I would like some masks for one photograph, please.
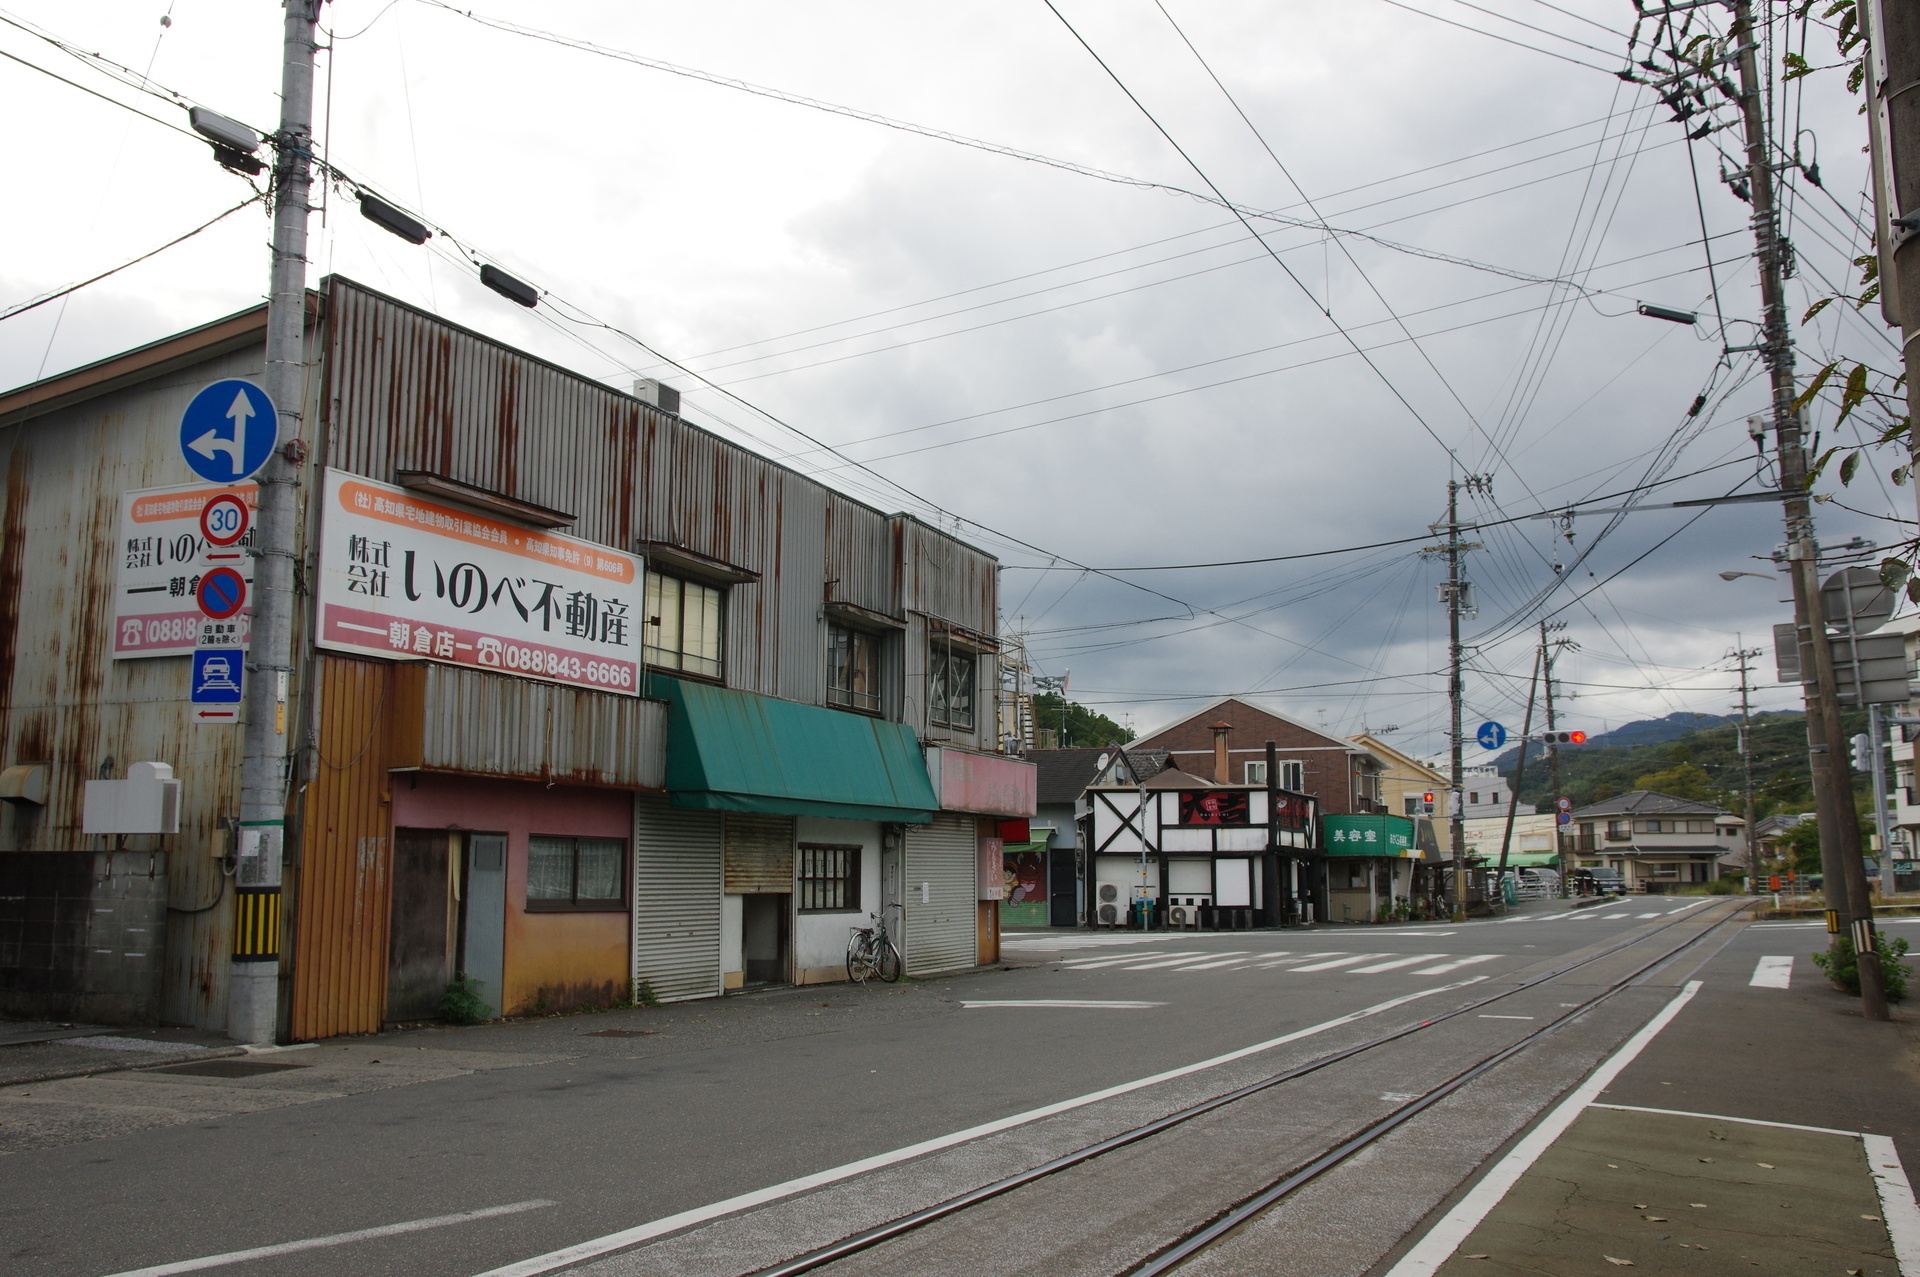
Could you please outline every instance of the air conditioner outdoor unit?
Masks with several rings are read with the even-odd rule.
[[[1098,889],[1098,902],[1097,917],[1099,922],[1111,925],[1117,924],[1120,920],[1120,911],[1117,903],[1119,892],[1114,884],[1102,884]]]

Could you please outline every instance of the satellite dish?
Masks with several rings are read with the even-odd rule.
[[[1097,759],[1096,768],[1096,773],[1104,773],[1111,763],[1111,755],[1103,752]]]
[[[1851,567],[1835,573],[1823,584],[1821,598],[1823,616],[1828,625],[1846,629],[1850,621],[1854,634],[1868,633],[1880,627],[1893,613],[1897,597],[1885,587],[1876,571],[1863,567]]]

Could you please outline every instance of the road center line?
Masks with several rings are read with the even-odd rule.
[[[1785,989],[1790,988],[1793,963],[1792,955],[1782,956],[1764,956],[1759,958],[1749,983],[1750,987],[1759,987]]]
[[[1027,1008],[1124,1009],[1145,1009],[1167,1005],[1163,1002],[1115,1000],[1036,999],[1028,1000],[1010,1000],[969,1000],[961,1002],[962,1008],[993,1008],[1002,1007]]]
[[[428,1230],[478,1220],[555,1206],[557,1202],[544,1198],[499,1206],[391,1224],[319,1237],[253,1248],[142,1268],[109,1275],[113,1277],[161,1277],[362,1241]]]
[[[988,1136],[1105,1100],[1217,1067],[1377,1015],[1423,997],[1454,991],[1486,979],[1475,977],[1430,990],[1406,994],[1312,1026],[1210,1058],[1005,1117],[670,1215],[538,1256],[486,1271],[475,1277],[534,1277],[677,1231]],[[133,1273],[114,1277],[138,1277]]]

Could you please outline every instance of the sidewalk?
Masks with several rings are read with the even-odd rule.
[[[1920,1217],[1905,1168],[1920,1166],[1920,1106],[1912,1085],[1920,1073],[1920,1014],[1897,1008],[1892,1025],[1863,1021],[1854,998],[1835,992],[1807,959],[1811,933],[1747,928],[1696,975],[1683,971],[1662,977],[1677,995],[1670,1024],[1640,1034],[1641,1049],[1627,1048],[1513,1146],[1388,1271],[1391,1277],[1600,1274],[1631,1268],[1651,1274],[1697,1275],[1748,1272],[1775,1277],[1920,1274]],[[1792,958],[1790,987],[1757,983],[1762,959]]]

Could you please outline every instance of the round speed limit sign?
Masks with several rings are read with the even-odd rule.
[[[249,508],[243,499],[233,493],[222,493],[207,502],[200,515],[201,534],[209,545],[220,547],[231,546],[245,536],[250,527],[251,516]]]

